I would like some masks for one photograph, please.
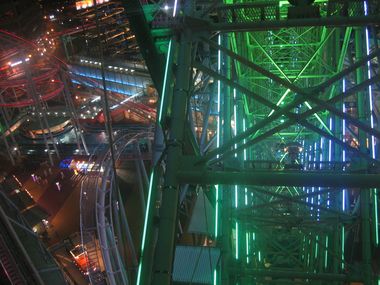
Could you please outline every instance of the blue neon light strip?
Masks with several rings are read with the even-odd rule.
[[[140,84],[130,83],[132,82],[117,80],[109,78],[111,77],[105,76],[106,81],[116,83],[122,84],[124,85],[136,87],[143,88],[144,86]],[[97,75],[94,75],[87,73],[77,71],[73,71],[73,74],[77,75],[94,79],[102,80],[102,77]],[[108,85],[107,88],[108,90]]]
[[[107,91],[111,91],[119,93],[130,96],[136,94],[133,92],[129,92],[125,90],[108,86],[107,87]],[[94,88],[101,88],[101,86],[95,86],[85,82],[80,82],[76,80],[72,79],[72,82],[79,85],[83,85],[88,86]]]

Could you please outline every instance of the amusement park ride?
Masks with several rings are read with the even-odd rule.
[[[378,142],[380,138],[378,118],[379,73],[379,3],[375,1],[331,1],[312,1],[174,1],[165,12],[168,16],[157,19],[155,27],[168,35],[168,48],[162,77],[156,130],[162,129],[164,150],[152,169],[137,280],[137,284],[164,285],[174,282],[192,284],[378,284],[379,239],[378,216],[379,155]],[[180,197],[190,189],[207,197],[214,211],[211,217],[205,209],[202,217],[210,226],[203,229],[204,244],[183,248],[187,243]],[[141,49],[143,34],[154,34],[149,30],[135,27],[130,14],[130,21]]]
[[[83,153],[87,152],[83,132],[86,123],[105,122],[109,141],[106,149],[94,150],[86,165],[93,165],[81,187],[81,235],[80,254],[86,262],[90,284],[127,284],[150,285],[189,284],[237,285],[286,284],[336,285],[351,284],[374,285],[380,283],[379,212],[380,159],[379,83],[380,3],[374,0],[204,1],[194,0],[159,2],[132,0],[112,1],[78,1],[76,8],[85,20],[81,26],[60,34],[70,64],[65,63],[52,55],[40,54],[37,46],[5,31],[0,31],[2,41],[0,93],[2,116],[35,112],[42,129],[49,129],[47,115],[51,102],[62,98]],[[134,242],[130,233],[115,165],[127,150],[133,149],[138,158],[143,144],[152,152],[152,161],[148,171],[143,163],[135,163],[141,177],[141,195],[145,212],[140,243]],[[158,102],[155,97],[130,102],[105,86],[112,69],[134,77],[129,67],[105,63],[105,58],[118,52],[122,56],[143,60],[158,94]],[[99,81],[70,73],[70,65],[90,63],[76,57],[75,44],[78,30],[86,35],[91,59],[97,52],[100,58],[90,62],[98,71]],[[110,127],[111,113],[120,109],[136,114],[147,125],[155,121],[155,128],[141,128],[113,136]],[[104,117],[94,114],[80,119],[81,105],[74,101],[76,85],[91,86],[97,90],[91,99],[102,98]],[[47,148],[55,146],[52,132],[42,132]],[[104,12],[105,7],[113,7],[110,23]],[[128,21],[128,25],[120,25],[120,21]]]

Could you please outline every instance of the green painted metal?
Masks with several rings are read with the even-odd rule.
[[[158,195],[151,201],[144,228],[144,247],[139,269],[141,278],[137,284],[171,285],[174,247],[178,244],[192,244],[177,231],[187,222],[180,213],[184,209],[179,203],[179,192],[183,184],[200,185],[211,192],[215,209],[215,233],[203,239],[204,245],[221,248],[221,259],[209,284],[238,285],[255,284],[346,284],[359,281],[365,285],[375,285],[374,273],[371,265],[374,248],[378,246],[377,192],[375,188],[380,182],[378,171],[379,159],[370,150],[373,142],[377,143],[380,138],[379,127],[371,125],[370,86],[375,99],[380,93],[377,86],[380,76],[368,71],[380,53],[375,44],[376,39],[366,42],[368,32],[380,19],[376,1],[368,1],[368,16],[364,11],[364,1],[316,1],[321,17],[312,19],[302,12],[298,18],[287,19],[289,6],[286,1],[234,2],[211,5],[190,1],[178,10],[177,16],[168,27],[173,29],[166,67],[164,90],[171,96],[160,105],[161,123],[166,139],[166,148],[150,189]],[[195,145],[194,138],[188,135],[188,127],[193,126],[195,135],[200,130],[210,147],[204,152],[185,153],[186,146]],[[158,208],[157,218],[153,219],[152,214]],[[191,115],[194,122],[186,122]]]
[[[128,17],[129,23],[131,29],[135,35],[138,43],[140,47],[140,51],[145,61],[151,75],[152,80],[161,95],[163,69],[164,63],[163,65],[164,60],[162,54],[160,54],[154,43],[153,37],[149,27],[148,21],[143,8],[139,0],[123,0],[122,3],[124,7]]]

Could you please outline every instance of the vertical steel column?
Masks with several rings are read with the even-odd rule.
[[[134,163],[135,161],[136,173],[137,178],[139,193],[140,194],[141,206],[144,214],[146,210],[146,203],[145,196],[144,185],[142,179],[142,175],[140,167],[140,164],[138,160],[142,160],[141,156],[137,150],[139,146],[138,145],[138,141],[135,145],[135,151],[136,157]]]
[[[171,284],[172,267],[174,256],[174,250],[176,233],[179,192],[179,186],[176,178],[176,174],[182,153],[182,143],[184,135],[184,126],[186,118],[188,91],[189,93],[189,84],[191,76],[191,49],[192,45],[191,38],[191,34],[189,30],[185,30],[180,36],[180,42],[176,75],[176,82],[174,90],[171,114],[170,120],[169,135],[167,146],[167,160],[166,169],[164,177],[164,186],[162,196],[162,202],[160,210],[160,214],[158,238],[155,252],[152,284],[157,285],[166,285]]]
[[[355,54],[358,59],[362,58],[364,54],[363,48],[363,33],[362,28],[355,28]],[[364,91],[358,92],[357,96],[358,118],[361,122],[366,122],[366,116],[367,114],[365,106],[365,93]],[[362,152],[366,152],[367,147],[366,146],[366,134],[359,128],[358,138],[359,142],[359,147]],[[356,84],[359,84],[364,81],[364,76],[365,72],[363,67],[359,67],[356,71]]]
[[[142,157],[140,147],[137,141],[136,145],[136,149],[137,155],[139,159],[137,161],[139,165],[141,172],[141,174],[144,187],[145,186],[149,185],[149,178],[147,173],[146,170],[143,158]],[[146,193],[145,192],[144,190],[144,196]],[[145,187],[144,189],[146,189]]]
[[[221,211],[222,229],[222,244],[223,248],[222,257],[222,271],[221,277],[223,285],[228,285],[230,282],[230,275],[229,270],[231,259],[231,252],[232,246],[231,242],[232,224],[231,216],[232,202],[232,186],[223,185],[221,186],[222,194],[222,203],[223,211]],[[222,86],[221,90],[223,90],[221,97],[223,100],[223,112],[222,121],[224,122],[223,127],[222,144],[224,144],[231,140],[231,99],[232,97],[230,93],[232,89],[228,86],[224,86],[221,82]],[[223,75],[230,77],[230,59],[222,54],[221,61],[221,71]],[[228,47],[228,35],[221,35],[221,42],[222,46]],[[228,161],[226,161],[223,166],[228,168]]]
[[[129,248],[129,251],[131,256],[130,257],[134,266],[138,264],[137,259],[136,251],[134,245],[128,221],[126,214],[126,212],[121,194],[118,186],[116,186],[119,204],[121,216],[121,222],[122,230],[124,230],[124,231]]]
[[[12,151],[10,147],[6,138],[5,133],[4,133],[1,135],[2,137],[7,150],[7,152],[13,166],[15,165],[15,161],[13,155],[12,156]]]
[[[35,88],[31,75],[30,71],[26,66],[25,71],[26,77],[28,81],[28,88],[32,98],[35,104],[36,111],[36,115],[38,119],[40,126],[42,129],[42,134],[45,145],[47,149],[50,165],[54,167],[54,163],[53,158],[50,152],[50,148],[44,129],[43,123],[41,119],[40,114],[42,112],[40,104],[40,99],[38,95],[37,96]]]
[[[16,145],[17,149],[17,153],[15,154],[21,154],[18,148],[18,146],[13,136],[13,134],[10,129],[9,122],[8,124],[9,116],[9,115],[7,111],[4,107],[1,107],[1,113],[3,117],[3,120],[5,124],[6,130],[4,130],[3,134],[1,134],[2,137],[7,150],[8,155],[11,161],[12,165],[15,165],[15,160],[13,156],[13,151],[12,147],[10,147],[8,142],[7,139],[6,132],[9,131],[11,138],[12,142]],[[5,103],[4,99],[1,95],[2,95],[2,91],[0,94],[0,102],[3,104]]]
[[[16,148],[15,152],[18,156],[19,155],[21,154],[19,148],[18,144],[15,139],[12,130],[11,132],[11,127],[8,120],[10,119],[8,117],[6,111],[4,107],[1,107],[0,110],[3,117],[3,120],[5,124],[6,128],[9,133],[9,135],[13,144]],[[2,103],[4,103],[3,97],[0,96],[1,102]],[[4,137],[6,132],[6,130],[4,133]]]
[[[156,228],[155,217],[157,213],[156,208],[156,200],[158,189],[157,185],[158,185],[159,166],[155,165],[152,169],[148,194],[147,204],[143,231],[142,238],[140,258],[137,279],[136,285],[144,285],[151,284],[152,266],[153,266],[154,252],[156,236]]]
[[[64,84],[64,89],[63,94],[67,107],[68,107],[72,123],[74,128],[74,132],[75,134],[78,147],[78,148],[81,152],[81,150],[80,144],[79,137],[82,142],[82,144],[86,154],[88,155],[89,153],[79,122],[78,117],[71,95],[70,90],[69,92],[68,82],[66,78],[65,74],[61,73],[60,77],[62,81]]]
[[[364,285],[372,285],[371,251],[370,219],[370,193],[369,188],[360,192],[360,197],[361,232],[362,254],[363,276]],[[364,54],[363,50],[364,48],[364,32],[362,28],[357,28],[355,31],[355,50],[356,58],[362,58]],[[360,92],[357,94],[358,116],[360,121],[366,122],[368,113],[366,110],[365,92]],[[365,133],[359,129],[359,147],[361,152],[367,152],[367,138]],[[356,74],[356,83],[359,84],[365,79],[365,68],[358,68]],[[361,163],[361,168],[366,168],[364,162]]]

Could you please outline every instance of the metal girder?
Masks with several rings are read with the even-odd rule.
[[[235,59],[242,63],[264,75],[276,82],[286,87],[292,91],[304,97],[303,102],[307,100],[313,102],[341,118],[357,126],[361,129],[374,136],[380,139],[380,132],[363,123],[349,115],[344,113],[336,108],[332,104],[328,104],[324,101],[320,99],[315,96],[315,92],[318,92],[319,87],[313,88],[310,90],[306,90],[299,87],[293,83],[283,79],[276,75],[264,69],[252,62],[215,43],[207,39],[203,38],[209,45],[214,47],[229,55],[230,57]],[[302,98],[292,104],[293,107],[302,102]],[[373,55],[380,53],[379,49],[378,51],[373,51]]]
[[[350,27],[374,25],[380,24],[380,18],[377,16],[370,16],[364,17],[335,17],[331,18],[297,19],[279,20],[243,23],[211,23],[210,21],[192,17],[184,17],[182,26],[190,27],[194,31],[223,32],[221,33],[232,32],[244,32],[263,31],[294,27],[322,27],[326,26],[341,27]],[[176,29],[175,24],[172,28]],[[182,27],[178,28],[182,30]]]
[[[243,272],[253,277],[260,277],[289,278],[299,279],[324,280],[333,282],[334,281],[346,281],[350,279],[344,274],[337,274],[315,273],[307,273],[298,271],[289,271],[273,270],[269,269],[267,270],[263,270],[245,269]],[[237,272],[241,270],[237,267],[232,267],[230,271],[235,271]],[[360,278],[355,278],[356,280],[360,280]]]
[[[213,76],[231,86],[237,89],[261,103],[278,111],[271,116],[268,116],[268,118],[261,121],[250,129],[229,141],[220,148],[209,153],[200,159],[199,163],[204,162],[214,157],[218,154],[228,154],[230,155],[242,149],[243,149],[259,140],[258,136],[233,150],[231,147],[243,138],[248,136],[247,133],[251,134],[264,127],[275,119],[283,115],[289,116],[289,121],[279,125],[267,132],[265,137],[262,134],[262,138],[270,136],[291,125],[297,122],[298,123],[310,129],[331,139],[345,147],[357,153],[357,150],[343,142],[335,138],[335,137],[305,121],[305,118],[323,109],[322,105],[317,106],[299,115],[289,112],[290,109],[302,102],[296,101],[282,108],[279,107],[266,99],[233,81],[198,63],[194,63],[195,67]],[[350,94],[352,94],[358,90],[366,87],[370,84],[379,80],[380,76],[376,76],[352,88],[348,91],[341,94],[346,97]],[[333,103],[341,98],[338,94],[325,103]],[[359,154],[362,156],[369,157],[365,154]],[[222,158],[218,158],[216,161],[222,160]]]
[[[286,20],[286,9],[273,2],[255,3],[230,3],[227,8],[240,14],[214,13],[221,7],[212,4],[202,18],[196,18],[203,13],[202,7],[192,10],[190,3],[172,22],[173,35],[171,45],[177,50],[172,52],[167,64],[173,72],[171,79],[174,86],[170,104],[162,104],[162,112],[165,116],[165,124],[161,124],[169,139],[167,148],[162,158],[164,162],[163,174],[156,178],[155,191],[162,190],[162,198],[150,207],[161,207],[155,225],[149,212],[151,235],[158,223],[158,240],[153,267],[140,271],[147,273],[147,284],[162,285],[170,284],[172,254],[167,255],[184,233],[176,234],[178,219],[178,193],[182,185],[208,185],[215,198],[215,232],[208,237],[214,245],[222,249],[221,261],[214,272],[213,283],[226,285],[271,283],[278,284],[295,284],[306,283],[342,285],[346,282],[359,281],[372,285],[368,257],[372,254],[364,244],[365,261],[353,261],[345,251],[348,246],[359,247],[351,238],[359,224],[363,230],[362,238],[368,245],[373,205],[378,193],[375,188],[380,182],[380,175],[370,173],[377,171],[378,157],[367,153],[362,139],[359,144],[348,139],[360,139],[355,128],[378,141],[380,133],[376,126],[368,123],[368,111],[360,117],[345,111],[343,103],[366,95],[368,88],[380,80],[379,76],[372,72],[356,81],[355,72],[364,72],[380,51],[369,47],[366,54],[352,54],[356,62],[346,60],[354,45],[360,45],[364,51],[365,42],[352,42],[351,31],[344,33],[340,27],[355,26],[364,35],[365,26],[380,23],[372,8],[370,16],[364,15],[362,1],[337,1],[314,4],[331,13],[318,19],[307,18]],[[247,161],[277,161],[279,168],[289,169],[290,153],[285,153],[284,146],[298,143],[301,148],[297,162],[303,170],[261,170],[244,168]],[[203,121],[201,138],[185,135],[189,119],[202,117],[199,110],[205,110],[207,122]],[[208,132],[211,138],[208,151],[188,155],[186,146],[195,138],[205,145]],[[198,83],[203,92],[214,93],[203,108],[197,95]],[[324,161],[338,161],[342,163],[339,171],[332,170]],[[357,262],[364,266],[365,274],[364,278],[355,275]],[[264,10],[269,6],[282,10],[275,18],[267,18],[275,10]],[[263,6],[258,14],[244,8],[249,6]],[[343,15],[353,4],[360,13]],[[201,70],[205,80],[193,82]],[[154,234],[149,237],[151,242],[150,249],[154,248]],[[351,138],[344,135],[346,130],[351,130]],[[318,122],[309,117],[318,115]],[[256,43],[249,42],[253,35]],[[298,78],[297,83],[291,82],[293,78]],[[283,136],[281,130],[291,135]],[[210,32],[216,31],[217,39]],[[303,221],[291,227],[300,220],[304,215]],[[187,107],[184,100],[192,103]],[[303,129],[312,130],[306,134]],[[281,265],[283,257],[287,261]]]
[[[163,56],[159,54],[156,47],[147,21],[145,17],[143,9],[140,1],[136,0],[123,0],[122,3],[125,9],[129,23],[130,27],[137,39],[140,49],[140,51],[144,58],[147,66],[150,72],[152,79],[157,90],[160,95],[162,92],[162,84],[163,80],[161,74],[163,74],[164,68],[164,61]]]
[[[194,168],[195,169],[181,169],[177,171],[177,177],[178,183],[195,184],[211,184],[233,185],[237,184],[242,185],[271,186],[288,186],[341,187],[349,187],[372,188],[377,187],[380,183],[380,175],[376,174],[335,173],[331,173],[292,171],[234,171],[226,171],[206,170]]]

